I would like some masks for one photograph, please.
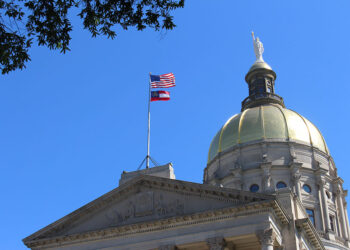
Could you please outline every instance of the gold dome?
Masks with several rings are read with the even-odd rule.
[[[278,105],[273,105],[269,104],[247,109],[242,112],[231,117],[218,132],[212,141],[209,149],[208,162],[214,159],[219,152],[223,152],[237,145],[264,139],[278,139],[284,141],[295,141],[315,147],[327,154],[329,154],[327,146],[323,137],[319,130],[308,120],[299,114],[291,110],[282,107]]]

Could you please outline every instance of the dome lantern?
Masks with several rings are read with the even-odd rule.
[[[262,43],[258,37],[256,39],[252,31],[254,50],[256,56],[256,60],[246,75],[245,79],[248,84],[249,90],[249,96],[242,101],[242,111],[246,109],[258,106],[269,103],[273,103],[281,105],[282,107],[286,107],[284,105],[283,98],[275,94],[274,85],[275,85],[276,73],[272,69],[263,59],[262,55],[264,51],[264,48]]]

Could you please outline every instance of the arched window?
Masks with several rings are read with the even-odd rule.
[[[250,191],[253,192],[257,192],[259,190],[259,186],[256,184],[254,184],[250,186]]]
[[[311,193],[311,187],[309,185],[305,184],[303,186],[304,191],[308,193]]]
[[[285,188],[288,186],[283,182],[281,181],[277,183],[276,186],[277,189]]]

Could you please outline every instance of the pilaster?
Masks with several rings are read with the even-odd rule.
[[[326,234],[328,239],[334,239],[334,233],[331,229],[330,224],[329,212],[326,194],[325,191],[325,182],[326,184],[325,178],[325,174],[323,170],[320,169],[316,172],[317,176],[317,182],[319,189],[320,193],[320,197],[322,206],[321,205],[321,210],[323,217],[325,225],[324,226],[324,230]]]
[[[350,235],[348,234],[350,234],[349,225],[349,220],[347,210],[347,203],[345,200],[344,205],[345,218],[346,222],[346,227],[348,235],[348,238],[346,240],[346,246],[349,247],[350,247],[350,244],[349,239]]]
[[[237,161],[234,165],[234,168],[230,170],[231,174],[231,177],[232,181],[230,183],[232,184],[232,188],[240,190],[242,190],[243,186],[242,175],[242,170],[241,166]]]
[[[336,200],[338,207],[338,208],[340,215],[339,214],[340,219],[341,231],[342,231],[341,235],[344,239],[348,240],[348,229],[347,227],[348,223],[346,218],[344,202],[344,195],[342,187],[342,181],[339,177],[339,179],[337,179],[335,183],[336,193]]]

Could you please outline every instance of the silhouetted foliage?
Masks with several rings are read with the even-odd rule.
[[[83,21],[84,28],[89,30],[93,37],[103,35],[113,39],[116,35],[115,27],[118,25],[126,31],[129,27],[136,27],[138,31],[148,27],[158,30],[162,29],[171,30],[176,26],[173,21],[173,17],[170,12],[173,10],[184,6],[184,0],[16,0],[0,0],[0,69],[3,75],[17,69],[23,69],[30,58],[28,53],[33,41],[37,41],[38,45],[45,46],[51,49],[58,49],[62,54],[69,50],[69,44],[71,39],[70,34],[72,30],[72,26],[68,16],[68,11],[72,8],[78,8],[79,13],[78,15]]]

